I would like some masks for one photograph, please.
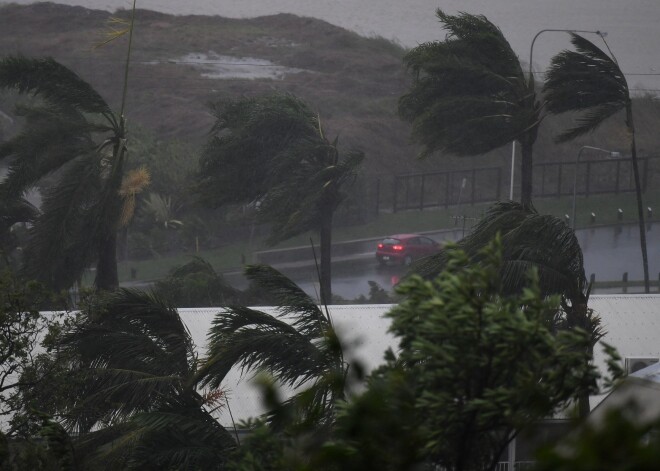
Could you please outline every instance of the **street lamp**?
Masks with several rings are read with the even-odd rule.
[[[575,229],[576,207],[576,195],[577,179],[578,167],[581,156],[583,151],[587,149],[601,152],[606,153],[612,156],[616,154],[615,152],[605,149],[597,147],[585,145],[581,147],[579,151],[575,162],[574,179],[573,189],[572,208],[571,225],[574,231]]]

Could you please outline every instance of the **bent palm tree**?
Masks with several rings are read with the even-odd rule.
[[[483,256],[481,250],[500,234],[502,246],[501,285],[500,289],[503,294],[512,294],[520,291],[528,284],[530,270],[537,269],[539,286],[542,296],[561,294],[563,315],[559,312],[555,321],[558,329],[569,329],[580,328],[590,333],[591,338],[590,353],[602,335],[599,318],[588,308],[590,288],[585,275],[582,250],[573,230],[557,217],[549,215],[540,215],[535,209],[513,202],[504,202],[493,205],[470,233],[456,244],[475,262],[479,262]],[[447,265],[449,252],[443,250],[437,254],[421,260],[413,267],[413,271],[428,279],[438,276]],[[580,395],[579,405],[581,417],[585,417],[589,411],[588,393],[584,391]]]
[[[539,284],[543,295],[554,294],[564,294],[568,299],[577,300],[587,291],[587,283],[583,263],[583,255],[577,239],[571,228],[558,218],[550,215],[540,215],[536,210],[514,202],[500,202],[490,207],[484,216],[467,236],[457,243],[458,247],[473,259],[478,258],[481,250],[494,239],[497,234],[501,235],[503,248],[502,283],[502,292],[509,293],[518,291],[527,284],[529,271],[533,267],[537,269],[539,274]],[[429,278],[437,276],[445,267],[448,253],[444,250],[437,254],[422,260],[413,267],[414,271],[424,277]]]
[[[613,55],[609,55],[586,39],[576,34],[572,34],[572,43],[578,51],[563,51],[553,58],[544,87],[548,109],[551,113],[584,112],[577,120],[577,125],[558,136],[557,141],[564,142],[592,131],[608,118],[621,110],[625,110],[625,121],[630,137],[631,160],[634,178],[645,287],[646,294],[650,289],[644,212],[636,148],[635,131],[630,93],[626,79]]]
[[[216,120],[212,135],[201,158],[199,193],[203,202],[216,207],[225,204],[253,204],[261,221],[273,223],[269,243],[274,243],[310,230],[319,230],[321,243],[321,304],[331,303],[331,242],[333,214],[343,199],[342,187],[355,176],[363,156],[362,152],[350,152],[340,158],[336,139],[331,142],[324,135],[319,118],[303,101],[291,95],[274,94],[257,98],[249,98],[217,104],[213,109]]]
[[[122,213],[122,200],[120,192],[125,174],[127,148],[124,116],[114,114],[106,102],[92,87],[73,72],[52,59],[32,59],[21,57],[8,57],[0,61],[0,87],[39,97],[40,101],[20,107],[17,111],[24,117],[25,123],[21,133],[0,145],[0,159],[11,159],[9,173],[2,185],[2,191],[9,198],[16,198],[53,175],[57,183],[45,190],[40,216],[35,220],[25,258],[27,275],[57,288],[68,288],[78,280],[91,262],[96,262],[96,287],[112,291],[118,284],[116,260],[116,234]],[[133,194],[146,184],[149,178],[138,178]]]
[[[532,173],[533,145],[536,139],[539,123],[539,105],[527,81],[519,60],[500,30],[483,16],[464,13],[452,17],[437,9],[436,15],[449,34],[445,40],[422,44],[411,50],[403,60],[413,76],[413,83],[409,92],[399,99],[399,115],[413,124],[412,136],[423,145],[423,157],[437,151],[444,151],[461,156],[482,154],[516,140],[520,142],[522,155],[521,200],[523,205],[530,206],[532,198]]]
[[[196,373],[197,361],[192,341],[175,308],[155,296],[136,290],[121,289],[111,295],[98,312],[87,312],[87,320],[65,335],[60,345],[61,353],[84,378],[69,404],[69,409],[64,416],[70,429],[83,434],[79,447],[89,459],[110,468],[126,459],[136,469],[146,466],[162,469],[216,469],[223,461],[227,451],[235,446],[231,436],[207,411],[208,401],[194,389],[193,378]]]
[[[346,371],[341,346],[336,336],[328,313],[323,311],[314,301],[293,282],[271,267],[261,265],[246,267],[246,276],[271,296],[279,305],[277,316],[245,307],[231,307],[217,315],[209,335],[209,354],[199,374],[201,384],[219,388],[231,368],[238,367],[245,371],[264,371],[270,374],[282,385],[298,389],[297,393],[284,403],[285,407],[299,409],[294,412],[294,420],[319,425],[330,422],[334,415],[335,401],[344,396],[344,380]],[[271,413],[271,421],[281,426],[282,416]]]

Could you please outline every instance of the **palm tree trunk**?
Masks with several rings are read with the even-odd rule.
[[[521,204],[525,207],[532,207],[533,179],[533,140],[526,137],[520,138],[521,150]]]
[[[325,305],[332,303],[331,277],[331,250],[332,222],[333,214],[332,209],[323,208],[322,213],[320,232],[320,289],[321,303]]]
[[[595,344],[598,340],[597,333],[594,329],[594,325],[588,322],[588,299],[582,291],[578,289],[574,294],[570,295],[571,305],[566,311],[569,331],[577,328],[582,329],[590,334],[590,342],[587,348],[587,357],[589,362],[593,357],[593,349]],[[587,418],[590,412],[590,399],[589,387],[579,390],[577,395],[579,419],[583,420]]]
[[[644,212],[644,208],[642,198],[641,187],[636,149],[635,131],[632,112],[632,104],[629,98],[626,107],[626,123],[631,136],[631,156],[635,185],[635,189],[638,213],[638,221],[640,236],[640,242],[642,257],[645,293],[650,293],[648,261]]]
[[[99,249],[95,285],[98,290],[113,291],[118,288],[117,251],[117,238],[116,233],[111,231],[103,240]]]

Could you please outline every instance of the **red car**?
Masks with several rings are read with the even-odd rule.
[[[415,260],[438,252],[441,247],[439,243],[427,237],[416,234],[397,234],[384,239],[378,244],[376,252],[376,258],[381,265],[392,263],[408,266]]]

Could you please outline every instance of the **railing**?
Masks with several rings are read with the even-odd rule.
[[[509,176],[500,166],[474,169],[396,175],[393,180],[392,193],[392,211],[446,207],[463,204],[472,205],[476,203],[497,201],[503,196],[508,195]],[[576,194],[586,196],[609,193],[614,194],[634,192],[634,185],[630,158],[583,160],[577,164],[573,161],[551,162],[534,164],[534,175],[533,188],[535,198],[570,196],[573,192],[573,182],[577,171],[577,185]],[[658,156],[638,158],[640,167],[642,191],[658,184]],[[377,186],[377,211],[384,207],[380,201],[380,185]]]
[[[603,159],[583,161],[578,163],[572,162],[558,162],[540,163],[534,165],[534,195],[538,197],[559,197],[565,195],[572,195],[574,179],[577,171],[577,189],[576,194],[586,196],[607,193],[620,193],[631,192],[635,190],[631,165],[631,161],[628,157],[618,159]],[[648,183],[648,169],[649,163],[648,158],[639,158],[638,161],[641,168],[642,185],[642,191],[646,190]]]
[[[394,176],[393,201],[392,211],[396,212],[402,210],[417,209],[421,210],[434,207],[447,207],[455,205],[495,201],[499,199],[502,183],[501,168],[497,167],[475,169],[400,175]]]

